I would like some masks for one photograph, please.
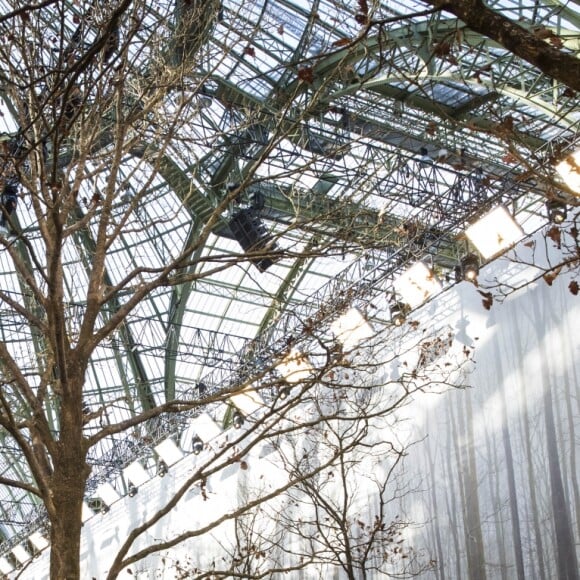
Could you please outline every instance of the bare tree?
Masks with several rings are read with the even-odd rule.
[[[409,350],[397,352],[398,365],[394,358],[373,366],[366,360],[367,348],[348,354],[348,360],[320,375],[304,397],[306,384],[301,384],[302,394],[296,394],[294,386],[288,399],[296,402],[295,412],[288,414],[273,437],[262,437],[259,443],[265,451],[248,459],[244,452],[237,455],[244,476],[237,489],[241,509],[230,513],[230,527],[221,528],[212,541],[220,546],[217,551],[207,544],[208,527],[200,534],[192,529],[176,540],[148,548],[122,564],[130,565],[153,552],[176,545],[178,541],[188,541],[184,551],[172,556],[176,573],[202,578],[211,577],[265,578],[275,574],[304,572],[319,575],[340,573],[349,578],[384,576],[411,577],[431,566],[433,561],[416,551],[405,537],[410,525],[399,516],[400,501],[414,492],[413,488],[395,476],[409,443],[396,434],[402,422],[402,408],[421,392],[432,389],[431,378],[439,377],[438,389],[450,387],[459,365],[446,357],[412,370],[398,357],[412,357],[417,345],[410,336],[402,336]],[[386,377],[383,363],[396,364],[400,371],[398,378]],[[433,339],[421,332],[423,345]],[[386,348],[381,340],[372,351],[377,350]]]
[[[204,410],[230,406],[223,424],[232,422],[241,397],[260,396],[259,409],[243,431],[205,457],[162,508],[129,532],[111,566],[110,579],[141,559],[207,533],[228,522],[252,518],[268,502],[300,488],[317,509],[334,510],[331,497],[312,495],[331,470],[342,473],[343,504],[321,543],[341,537],[342,549],[325,557],[353,573],[382,567],[379,555],[395,526],[380,513],[355,533],[348,512],[350,454],[365,449],[366,422],[388,417],[425,384],[430,361],[395,378],[374,374],[373,382],[352,390],[364,399],[345,409],[334,374],[348,372],[351,364],[370,374],[387,361],[350,357],[355,346],[341,343],[331,325],[354,304],[368,321],[379,308],[386,309],[385,291],[394,271],[425,253],[444,275],[450,271],[458,249],[456,227],[482,203],[476,179],[461,173],[471,157],[453,153],[461,168],[436,168],[415,156],[417,138],[406,144],[408,151],[386,154],[369,143],[369,134],[400,143],[358,114],[357,119],[342,101],[393,56],[393,70],[407,78],[417,75],[394,58],[400,45],[382,42],[389,26],[408,22],[409,15],[373,18],[365,1],[351,22],[353,38],[334,38],[327,27],[315,38],[316,11],[308,16],[303,43],[313,42],[306,57],[288,63],[289,54],[265,57],[256,47],[285,31],[272,15],[255,25],[253,7],[241,5],[225,14],[222,3],[196,0],[157,5],[142,1],[95,2],[86,6],[52,0],[35,4],[7,3],[2,25],[0,81],[9,118],[2,148],[2,250],[7,272],[0,293],[2,312],[0,423],[5,447],[24,462],[8,468],[0,483],[9,488],[25,519],[38,512],[49,521],[52,578],[78,578],[83,502],[96,485],[138,458],[164,466],[145,451]],[[340,436],[316,456],[294,456],[277,488],[260,490],[207,524],[146,547],[138,542],[195,487],[202,490],[210,476],[241,463],[259,444],[278,446],[294,437],[320,448],[327,428]],[[260,324],[231,344],[218,330],[208,333],[211,348],[179,352],[190,337],[180,321],[188,299],[201,287],[195,310],[208,309],[200,294],[236,293],[231,277],[253,268],[252,296],[264,311]],[[311,288],[306,280],[314,259],[326,260],[333,272],[344,271],[294,312],[281,310]],[[473,193],[461,215],[446,216],[455,194],[425,196],[422,180],[446,185],[454,178]],[[279,367],[289,361],[305,365],[308,352],[308,377],[293,386],[283,382]],[[177,380],[175,368],[180,355],[203,358],[191,366],[197,376]],[[386,187],[395,175],[408,195],[406,211],[400,210],[400,187],[377,201],[375,190]],[[424,354],[432,340],[409,325],[410,348]],[[366,40],[377,29],[373,66],[354,68],[353,62],[366,59]],[[200,370],[227,350],[231,357],[213,374]],[[364,398],[389,385],[397,386],[395,398]],[[154,376],[148,357],[162,358],[163,377]],[[382,506],[388,493],[388,477],[376,482]],[[312,408],[312,417],[293,420],[293,411]],[[504,187],[490,183],[490,204]],[[256,84],[243,92],[236,83]],[[351,269],[335,266],[344,257]],[[257,64],[272,69],[267,78]],[[323,286],[324,274],[310,283]],[[431,217],[416,212],[425,205]],[[117,370],[98,371],[102,363]]]

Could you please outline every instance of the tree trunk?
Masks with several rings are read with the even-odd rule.
[[[80,544],[82,521],[82,508],[86,480],[90,471],[84,460],[74,462],[70,460],[55,464],[55,476],[54,483],[51,488],[53,506],[50,512],[50,542],[51,546],[50,569],[50,580],[80,580]]]
[[[80,542],[82,522],[82,509],[86,483],[91,470],[86,460],[87,451],[86,442],[83,436],[82,391],[84,382],[85,366],[76,364],[73,356],[72,361],[61,381],[60,410],[60,436],[53,448],[53,472],[49,484],[49,497],[46,502],[50,523],[51,556],[50,561],[50,580],[80,580]]]
[[[580,91],[580,60],[574,54],[570,54],[556,48],[548,42],[510,20],[495,10],[486,6],[482,0],[431,0],[431,4],[453,14],[464,22],[470,29],[483,35],[497,42],[512,53],[533,65],[550,77],[563,83],[575,91]]]

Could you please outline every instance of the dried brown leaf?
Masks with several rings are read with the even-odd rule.
[[[556,245],[559,248],[561,248],[561,232],[560,228],[556,226],[552,226],[546,233],[546,237],[550,238]]]
[[[544,281],[550,286],[552,285],[556,277],[560,274],[561,268],[559,267],[550,272],[546,272],[543,276]]]
[[[352,41],[352,39],[348,38],[342,38],[337,40],[332,43],[334,47],[340,47],[349,45]]]
[[[358,0],[358,3],[360,12],[366,15],[368,15],[369,9],[367,0]]]
[[[492,305],[493,305],[493,296],[490,292],[486,292],[479,290],[478,291],[479,293],[483,298],[482,302],[483,306],[486,310],[490,310]]]
[[[299,79],[311,85],[314,81],[314,76],[313,69],[310,67],[303,67],[298,70],[298,71],[297,75]]]
[[[577,296],[579,291],[579,286],[578,281],[574,280],[572,280],[569,285],[568,287],[570,291],[573,295]]]
[[[445,57],[451,54],[451,44],[446,41],[442,41],[433,45],[432,49],[435,56],[441,57]]]

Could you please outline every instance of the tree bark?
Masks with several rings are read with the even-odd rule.
[[[84,461],[79,462],[70,459],[66,461],[58,462],[55,466],[55,476],[51,491],[53,504],[50,515],[50,540],[51,546],[50,569],[50,578],[56,580],[80,580],[80,545],[82,521],[82,507],[86,480],[89,474],[89,469]]]
[[[483,35],[497,42],[509,51],[536,67],[546,75],[561,82],[575,91],[580,91],[580,59],[574,55],[558,49],[545,40],[515,23],[494,10],[486,6],[482,0],[429,0],[430,4],[445,11],[453,14],[464,22],[470,29]]]
[[[87,462],[87,445],[83,435],[82,402],[82,390],[86,365],[77,363],[74,355],[69,350],[68,357],[70,361],[65,374],[66,380],[61,381],[60,410],[60,438],[55,443],[53,457],[53,473],[49,480],[49,496],[45,501],[50,522],[51,555],[50,560],[50,579],[55,580],[80,580],[80,549],[83,501],[86,485],[91,469]]]

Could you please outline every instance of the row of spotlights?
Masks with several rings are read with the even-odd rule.
[[[480,263],[477,255],[473,253],[469,253],[461,259],[460,264],[455,267],[455,281],[458,282],[464,281],[475,282],[479,273]],[[396,326],[400,326],[405,322],[407,314],[411,308],[409,304],[401,301],[395,301],[390,305],[391,317],[391,322]]]

